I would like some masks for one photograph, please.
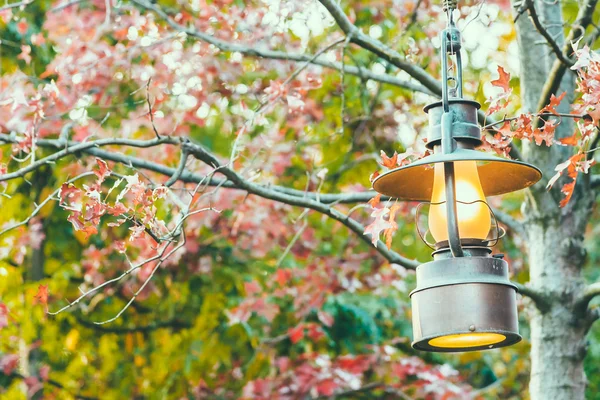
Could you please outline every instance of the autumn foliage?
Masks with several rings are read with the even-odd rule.
[[[487,356],[424,356],[411,349],[409,294],[415,275],[399,262],[429,258],[429,250],[416,239],[413,205],[372,195],[368,174],[409,164],[427,154],[420,132],[428,124],[420,108],[435,98],[424,88],[420,98],[411,92],[414,84],[370,52],[348,43],[325,8],[317,1],[278,2],[268,1],[116,2],[97,0],[87,2],[42,2],[0,9],[1,50],[0,119],[2,213],[0,225],[0,396],[57,398],[122,398],[126,397],[288,399],[353,395],[435,399],[465,398],[497,380],[508,381],[498,392],[518,397],[527,378],[527,344]],[[520,113],[515,78],[502,67],[475,70],[493,89],[466,88],[484,104],[488,121],[483,149],[508,157],[512,143],[573,147],[573,156],[560,162],[547,186],[560,185],[567,206],[578,178],[595,164],[589,154],[600,115],[600,58],[588,48],[574,46],[579,93],[569,117],[561,116],[556,109],[565,95],[554,96],[539,113]],[[388,38],[403,56],[438,76],[439,62],[431,41],[438,32],[444,13],[429,2],[388,2],[382,9],[355,1],[347,9],[350,22],[362,25],[373,40]],[[554,133],[562,118],[576,118],[573,136],[556,140]],[[397,250],[398,264],[380,254],[381,246]],[[477,13],[477,7],[470,3],[461,10],[463,18]],[[506,246],[507,258],[519,251],[519,243]],[[414,14],[420,3],[427,5],[427,12]]]

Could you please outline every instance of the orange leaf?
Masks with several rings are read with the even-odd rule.
[[[561,190],[562,193],[565,194],[565,198],[560,202],[560,207],[563,207],[567,205],[571,198],[573,193],[576,182],[576,180],[573,180],[573,181],[564,185]]]
[[[393,168],[397,166],[397,162],[398,156],[397,152],[394,152],[394,154],[392,157],[388,157],[384,151],[381,151],[381,156],[382,160],[381,164],[386,167],[389,168]]]
[[[380,203],[381,195],[380,193],[368,201],[368,205],[369,203],[373,209],[374,208]]]
[[[557,97],[553,94],[552,94],[550,99],[550,103],[541,110],[540,113],[544,113],[545,112],[550,113],[557,114],[556,106],[557,108],[565,96],[567,92],[563,92],[559,97]]]
[[[579,140],[577,137],[577,133],[574,133],[572,136],[564,138],[559,139],[560,143],[567,146],[575,146],[578,144]]]
[[[505,71],[502,66],[498,66],[498,70],[499,78],[490,82],[494,86],[502,88],[504,92],[508,92],[510,89],[509,83],[510,79],[510,74]]]
[[[377,171],[376,171],[372,174],[371,174],[369,178],[370,182],[372,182],[381,174]]]
[[[288,334],[292,343],[294,344],[300,341],[304,336],[304,328],[303,324],[301,324],[296,327],[288,330]]]
[[[38,301],[41,304],[45,306],[47,312],[48,306],[47,307],[48,301],[48,285],[39,285],[37,294],[33,298]]]
[[[395,217],[397,212],[400,208],[400,205],[396,204],[395,204],[390,208],[389,221],[391,227],[385,230],[384,232],[385,242],[388,249],[391,249],[392,241],[394,232],[398,229],[397,223],[395,221]]]

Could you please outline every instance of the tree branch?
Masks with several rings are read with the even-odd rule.
[[[61,200],[57,197],[62,187],[60,187],[57,189],[36,206],[32,213],[26,218],[20,222],[0,230],[0,236],[1,236],[10,231],[24,225],[28,224],[30,220],[36,216],[46,204],[53,200]],[[78,180],[88,176],[93,176],[95,172],[87,172],[79,175],[71,179],[66,182],[68,184],[73,183]]]
[[[598,0],[586,0],[580,8],[573,26],[565,40],[562,52],[563,55],[568,55],[571,50],[571,43],[576,41],[579,37],[584,35],[587,27],[592,21],[592,16]],[[538,102],[537,109],[541,111],[549,102],[552,94],[556,94],[567,68],[567,65],[559,59],[556,59],[549,73]]]
[[[318,0],[330,13],[340,28],[346,35],[350,37],[351,42],[356,44],[365,49],[370,51],[389,62],[393,65],[406,72],[430,91],[436,94],[441,94],[441,86],[439,82],[424,70],[417,66],[405,61],[403,56],[399,53],[381,42],[366,35],[350,21],[343,11],[338,2],[331,0]]]
[[[582,314],[586,311],[589,304],[592,299],[597,296],[600,296],[600,282],[595,282],[585,287],[580,295],[577,299],[575,303],[575,311]]]
[[[599,307],[595,307],[591,309],[588,309],[585,315],[585,321],[584,319],[585,327],[585,331],[588,332],[591,327],[594,323],[600,319],[600,309]]]
[[[24,1],[23,1],[12,3],[7,4],[1,7],[0,6],[0,11],[4,11],[9,9],[16,8],[23,6],[24,7],[32,3],[33,3],[34,0],[26,0]]]
[[[341,63],[328,61],[310,54],[298,54],[254,48],[236,43],[231,43],[194,29],[188,28],[175,22],[167,13],[158,6],[143,0],[132,0],[132,2],[143,8],[151,11],[155,13],[174,29],[181,32],[185,32],[188,36],[196,38],[213,45],[223,52],[238,52],[247,56],[269,59],[284,60],[296,62],[307,62],[353,75],[392,85],[414,91],[423,93],[432,94],[432,91],[425,87],[414,83],[402,80],[387,74],[377,74],[365,68],[352,66],[346,66]]]
[[[339,6],[330,0],[320,1],[332,14],[346,35],[350,38],[352,42],[372,52],[408,73],[422,84],[417,84],[399,79],[389,74],[377,74],[366,68],[355,66],[349,66],[342,63],[327,61],[309,54],[298,54],[254,48],[236,43],[230,43],[194,29],[188,28],[175,22],[166,12],[156,5],[143,0],[132,0],[132,2],[143,8],[154,12],[174,29],[213,45],[224,52],[238,52],[247,56],[269,59],[284,60],[296,62],[306,62],[339,71],[365,79],[380,82],[413,91],[434,95],[441,96],[441,84],[423,69],[405,61],[399,53],[380,42],[364,34],[348,20]],[[510,156],[515,159],[523,159],[517,147],[510,144]],[[482,125],[491,119],[479,109],[477,118]]]
[[[135,147],[149,147],[149,143],[157,144],[180,144],[185,151],[207,164],[215,168],[228,179],[231,183],[209,180],[208,184],[243,190],[255,195],[287,204],[311,209],[329,216],[345,225],[358,235],[365,243],[371,244],[370,239],[364,235],[364,226],[355,220],[332,207],[332,205],[340,202],[365,201],[376,195],[354,194],[329,196],[314,193],[310,194],[298,190],[282,188],[275,189],[250,182],[231,169],[221,164],[217,158],[201,146],[188,141],[183,138],[162,136],[160,140],[154,139],[145,141],[129,139],[112,138],[83,143],[77,142],[72,142],[68,149],[77,149],[82,152],[107,160],[118,162],[128,166],[150,170],[171,177],[177,173],[176,169],[170,168],[159,164],[118,153],[99,149],[95,144],[109,145],[118,144]],[[408,259],[389,249],[379,240],[376,248],[381,255],[390,262],[398,264],[410,269],[414,269],[420,264],[416,261]],[[180,174],[179,181],[199,183],[206,181],[206,177],[191,173],[185,170]],[[63,140],[49,139],[40,139],[35,142],[38,147],[48,147],[63,148],[65,144]],[[16,143],[17,139],[6,134],[0,134],[0,142],[11,143]],[[13,179],[24,174],[16,173],[1,175],[0,181],[9,180],[4,177],[9,176]],[[47,157],[52,157],[59,152],[63,157],[71,153],[62,150]],[[322,198],[328,199],[331,203],[323,202]]]
[[[561,62],[568,68],[572,67],[574,63],[569,57],[565,55],[550,33],[546,29],[541,22],[537,14],[533,0],[526,0],[526,3],[529,15],[537,31],[544,37],[554,53],[557,57],[560,62]]]
[[[547,295],[534,289],[530,287],[516,282],[511,282],[517,286],[517,290],[520,295],[529,297],[533,301],[535,305],[542,313],[550,309],[550,300]]]
[[[178,144],[180,140],[174,137],[163,137],[150,140],[141,140],[117,138],[108,138],[87,142],[67,142],[62,140],[58,140],[65,148],[46,157],[38,160],[14,172],[0,175],[0,182],[15,179],[35,170],[46,164],[52,163],[71,154],[84,151],[93,147],[99,147],[111,145],[122,145],[143,148],[153,147],[162,144]],[[7,143],[18,143],[17,139],[5,134],[0,134],[0,141]],[[36,145],[39,145],[36,139]]]
[[[420,83],[431,92],[438,96],[442,96],[442,87],[441,83],[423,69],[404,60],[404,57],[399,53],[381,42],[366,35],[357,27],[352,23],[344,13],[338,2],[334,0],[318,0],[330,13],[338,25],[345,34],[350,37],[351,42],[377,55],[408,74]],[[510,146],[510,156],[515,159],[523,159],[517,147],[512,144]],[[485,125],[486,121],[490,119],[482,110],[478,110],[478,120],[480,124]]]
[[[330,206],[319,201],[308,198],[304,198],[283,193],[264,186],[259,185],[244,179],[243,177],[233,170],[220,164],[216,158],[200,145],[189,142],[184,144],[188,149],[191,155],[202,161],[219,169],[218,172],[222,174],[235,184],[238,188],[267,199],[278,201],[287,204],[311,209],[327,215],[343,224],[358,235],[365,243],[371,244],[371,240],[364,235],[364,226],[355,220]],[[419,264],[417,261],[408,259],[395,252],[388,249],[383,242],[378,241],[376,248],[381,255],[390,262],[398,264],[410,269],[415,269]]]

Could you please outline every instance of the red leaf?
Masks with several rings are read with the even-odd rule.
[[[333,379],[327,379],[327,380],[319,382],[316,387],[319,394],[319,395],[324,396],[331,396],[333,395],[335,390],[338,386]]]
[[[368,204],[370,204],[372,208],[376,208],[376,206],[380,203],[381,195],[380,193],[378,194],[370,200],[369,199]]]
[[[16,354],[10,354],[3,356],[0,360],[0,369],[1,367],[4,374],[5,375],[11,375],[12,371],[16,369],[19,363],[19,356]]]
[[[115,216],[119,216],[127,212],[128,210],[121,202],[117,202],[114,206],[107,206],[108,213],[111,215]]]
[[[490,82],[494,86],[502,88],[505,93],[509,92],[510,90],[509,82],[510,80],[510,74],[505,71],[502,66],[498,66],[498,70],[499,78]]]
[[[67,202],[65,201],[68,199],[75,199],[81,195],[81,190],[77,188],[72,184],[68,183],[63,183],[59,194],[60,200],[60,204],[62,205]]]
[[[22,18],[21,19],[17,24],[17,30],[21,36],[23,36],[27,33],[28,29],[28,25],[29,27],[27,20],[26,20]]]
[[[244,282],[244,287],[246,294],[246,296],[251,296],[261,291],[260,287],[256,281],[252,281],[250,282]]]
[[[556,106],[557,108],[565,96],[567,92],[563,92],[559,97],[557,97],[553,94],[552,94],[550,99],[550,103],[541,110],[540,109],[540,113],[548,113],[557,114]]]
[[[312,323],[308,325],[308,337],[315,342],[319,341],[319,340],[325,336],[324,333],[319,325]]]
[[[536,129],[534,132],[534,137],[536,145],[540,146],[545,140],[547,147],[551,146],[554,142],[554,134],[557,124],[556,120],[550,121],[545,121],[544,125],[542,129]]]
[[[375,360],[372,356],[364,355],[362,356],[346,356],[338,360],[338,364],[341,369],[352,374],[359,374],[369,369],[371,365]]]
[[[281,269],[281,268],[277,270],[276,275],[276,280],[279,285],[279,286],[284,287],[287,283],[291,277],[291,271],[288,269]]]
[[[0,329],[4,328],[4,327],[8,326],[8,322],[10,315],[8,307],[4,304],[0,302]]]
[[[96,158],[96,162],[99,168],[98,170],[94,170],[94,174],[98,177],[99,182],[97,183],[101,183],[104,182],[105,178],[111,174],[111,172],[106,162],[98,158]]]
[[[390,168],[394,168],[397,166],[397,162],[398,156],[397,152],[394,152],[394,154],[392,157],[388,157],[384,151],[381,151],[381,160],[382,158],[381,164],[385,167]]]
[[[292,343],[294,344],[298,342],[303,339],[304,335],[304,328],[303,324],[301,324],[297,326],[297,327],[289,329],[288,332],[289,337]]]
[[[372,182],[381,174],[377,171],[375,171],[375,172],[371,174],[369,178],[370,182]]]
[[[85,237],[86,239],[95,234],[98,233],[97,227],[89,225],[91,226],[87,226],[81,230],[81,231],[85,233]]]
[[[566,184],[562,187],[561,191],[565,196],[565,197],[560,203],[560,207],[563,207],[567,205],[571,198],[572,197],[576,182],[576,179],[571,182]]]
[[[39,285],[37,294],[33,298],[41,304],[45,306],[47,312],[48,304],[48,285]]]
[[[559,142],[564,145],[569,146],[575,146],[578,144],[579,140],[577,137],[577,132],[575,132],[572,136],[565,138],[563,138],[559,139]]]

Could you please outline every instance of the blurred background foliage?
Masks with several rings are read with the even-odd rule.
[[[243,303],[250,282],[275,289],[278,270],[291,270],[291,280],[308,279],[297,272],[324,261],[333,269],[340,268],[354,254],[372,255],[355,260],[356,272],[348,276],[358,280],[376,270],[391,271],[365,244],[334,222],[314,213],[307,216],[311,246],[291,252],[281,261],[281,254],[301,225],[296,221],[302,210],[293,209],[282,223],[290,227],[279,237],[269,237],[259,258],[228,234],[235,223],[235,209],[223,210],[219,227],[201,226],[195,234],[196,249],[183,255],[176,265],[160,271],[154,279],[155,288],[112,324],[96,325],[92,322],[110,318],[124,306],[132,292],[115,286],[92,296],[79,307],[51,318],[33,299],[40,284],[49,285],[51,309],[79,295],[78,286],[84,283],[82,261],[106,247],[109,241],[127,236],[126,227],[85,238],[67,220],[68,213],[52,202],[39,214],[45,239],[41,250],[27,248],[19,260],[19,231],[5,236],[0,263],[0,301],[10,308],[8,325],[0,329],[0,357],[32,351],[28,362],[50,370],[43,398],[201,398],[203,387],[225,389],[206,398],[236,398],[248,381],[273,375],[273,356],[296,358],[315,352],[331,356],[370,354],[372,347],[392,344],[402,357],[417,356],[432,364],[448,364],[458,370],[463,381],[475,388],[474,398],[526,399],[529,374],[527,308],[520,304],[520,322],[524,340],[515,346],[491,351],[450,355],[417,353],[410,348],[411,331],[409,293],[414,286],[414,275],[407,273],[396,286],[386,285],[375,291],[365,286],[347,286],[326,294],[322,309],[333,318],[329,327],[321,321],[316,308],[303,315],[303,322],[318,324],[323,334],[318,340],[292,340],[287,333],[299,323],[294,296],[286,295],[268,299],[280,309],[272,319],[256,313],[243,323],[231,323],[228,312]],[[299,129],[283,125],[285,140],[293,145],[289,164],[277,177],[277,184],[304,190],[315,171],[328,168],[321,192],[333,193],[359,186],[369,187],[369,175],[379,167],[371,154],[404,152],[412,144],[399,132],[406,125],[414,126],[414,139],[421,140],[426,121],[419,102],[406,90],[365,81],[346,74],[342,88],[339,74],[325,73],[320,86],[309,92],[319,119]],[[2,74],[21,70],[38,84],[52,80],[52,76],[39,78],[56,55],[51,43],[32,46],[31,35],[42,32],[48,9],[57,4],[39,0],[0,25]],[[418,62],[436,75],[437,56],[430,43],[431,32],[440,30],[440,15],[424,10],[410,27],[395,20],[391,2],[348,1],[358,27],[380,26],[381,40],[405,54],[414,46],[429,46],[432,53],[419,56]],[[23,220],[31,211],[31,204],[44,198],[69,175],[60,168],[74,161],[70,159],[37,171],[25,180],[10,181],[6,191],[13,197],[1,199],[0,224]],[[464,79],[475,84],[467,89],[483,105],[487,98],[483,84],[490,81],[497,62],[506,65],[515,54],[509,51],[516,41],[513,28],[497,36],[497,47],[480,66],[469,63]],[[428,260],[430,251],[417,237],[413,220],[414,204],[400,219],[392,247],[409,258]],[[223,121],[217,117],[202,126],[189,124],[190,137],[222,156],[229,156],[233,137],[223,134]],[[589,336],[589,352],[585,362],[590,400],[600,391],[600,328],[594,327]],[[516,282],[528,281],[526,262],[522,257],[523,240],[510,235],[495,249],[509,258]],[[141,97],[130,94],[136,89],[123,81],[111,103],[127,105],[113,111],[107,124],[118,127],[122,118],[139,107]],[[281,78],[280,71],[259,68],[260,61],[245,58],[239,83],[252,87],[257,79],[264,82]],[[19,371],[4,374],[0,368],[0,397],[8,399],[26,398],[28,389]],[[506,4],[489,3],[481,16],[476,14],[480,4],[467,0],[473,27],[490,15],[507,26],[510,16],[501,14]],[[599,280],[600,249],[594,222],[588,236],[588,278]],[[367,51],[349,47],[346,62],[372,69],[376,63],[385,71],[388,67]],[[236,1],[230,6],[222,2],[206,2],[226,15],[229,7],[265,7],[265,3]],[[522,193],[503,198],[502,208],[518,217]],[[313,54],[324,45],[321,37],[312,37],[306,50]],[[31,45],[31,63],[18,58],[22,45]],[[565,20],[574,19],[576,2],[565,2]],[[102,120],[104,109],[89,107],[90,119]],[[101,258],[100,272],[111,273],[111,258]],[[188,267],[201,261],[211,267],[208,274]],[[266,118],[279,121],[286,115],[275,107]],[[317,148],[321,157],[309,159],[301,148]],[[43,262],[43,276],[32,276],[35,262]],[[24,19],[30,24],[26,34],[19,33],[18,23]],[[249,133],[250,138],[258,137],[269,127],[261,126]],[[176,1],[159,1],[168,10],[179,6]],[[513,74],[512,86],[518,98],[518,74]],[[248,97],[247,108],[256,108],[259,100]],[[9,160],[11,148],[4,148],[3,160]],[[159,213],[169,214],[166,205]],[[97,7],[95,3],[78,7]],[[220,56],[226,64],[227,54]]]

